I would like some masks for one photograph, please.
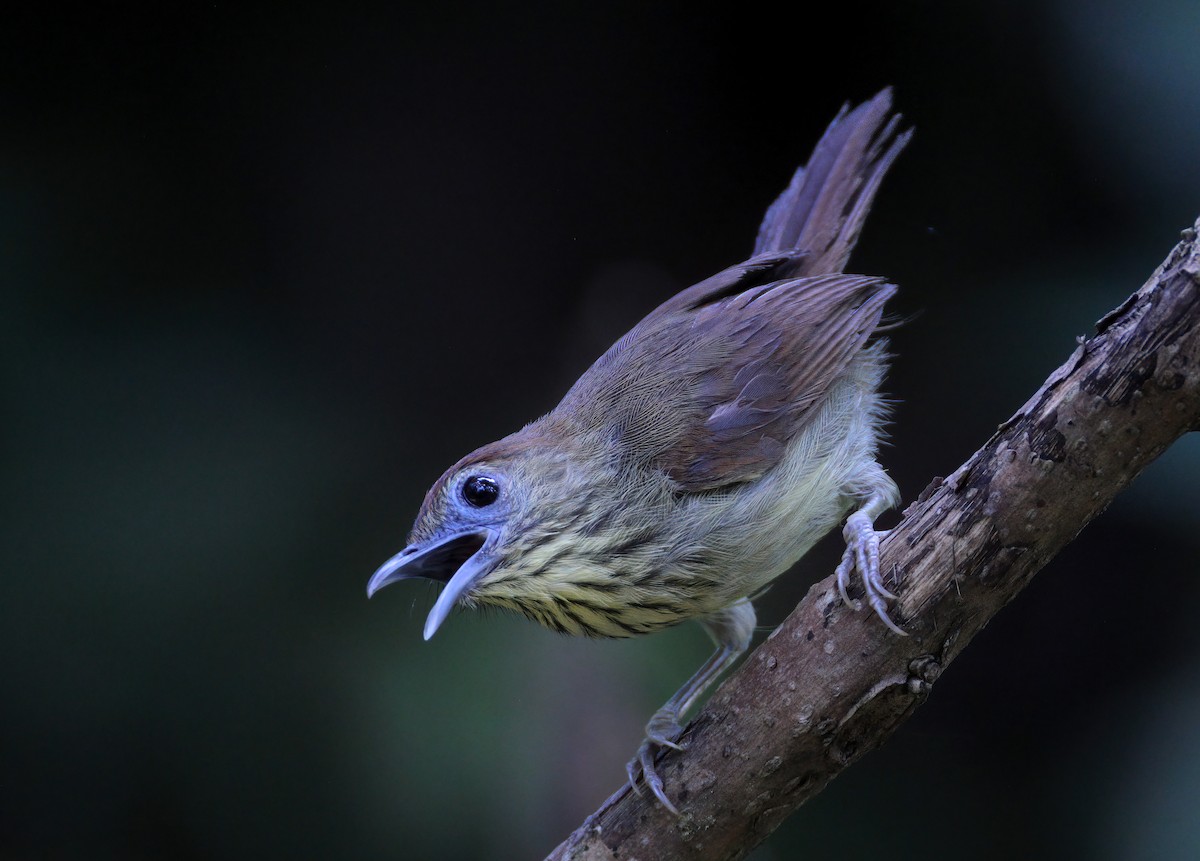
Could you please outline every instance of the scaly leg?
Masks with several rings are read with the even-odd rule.
[[[865,503],[848,517],[843,532],[847,547],[836,570],[838,588],[844,603],[853,606],[847,591],[850,575],[856,568],[862,578],[867,602],[885,624],[898,635],[907,636],[905,632],[892,621],[888,613],[887,602],[897,597],[885,587],[879,565],[879,542],[888,532],[874,530],[874,520],[884,511],[895,506],[899,499],[898,488],[877,464],[872,464],[873,469],[868,471],[867,479],[869,483]]]
[[[639,776],[643,777],[655,796],[664,807],[677,816],[679,812],[668,798],[653,761],[661,748],[683,749],[676,742],[683,729],[679,721],[696,703],[716,678],[748,648],[757,620],[749,598],[743,598],[730,606],[698,620],[716,644],[717,649],[695,674],[655,713],[646,726],[646,736],[635,757],[627,766],[628,780],[635,791],[640,793],[637,783]]]

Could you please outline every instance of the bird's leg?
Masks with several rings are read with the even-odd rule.
[[[872,463],[864,478],[866,491],[856,494],[860,499],[866,498],[860,508],[848,517],[843,530],[846,548],[836,571],[838,588],[844,603],[853,606],[847,590],[851,574],[856,568],[862,579],[867,603],[891,630],[902,636],[907,634],[893,622],[888,613],[887,601],[897,598],[884,584],[879,564],[879,542],[888,532],[874,530],[874,520],[884,511],[895,506],[899,500],[898,488],[877,464]]]
[[[748,648],[757,620],[749,598],[742,598],[733,604],[698,620],[716,644],[718,648],[693,676],[655,713],[646,726],[646,737],[634,758],[627,765],[628,780],[635,791],[640,792],[637,783],[639,776],[643,777],[655,796],[663,806],[675,815],[680,815],[665,793],[662,780],[657,773],[654,761],[661,748],[682,749],[677,740],[682,731],[680,720],[696,703],[716,678]]]

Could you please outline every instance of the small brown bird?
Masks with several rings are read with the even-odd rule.
[[[627,769],[633,787],[641,776],[664,806],[676,813],[655,770],[655,756],[664,746],[679,749],[680,719],[749,645],[756,622],[751,600],[851,511],[843,530],[847,546],[836,575],[844,601],[851,572],[858,570],[867,602],[887,625],[902,634],[888,616],[874,519],[899,501],[898,489],[875,459],[885,404],[878,392],[885,365],[885,342],[875,339],[884,305],[897,289],[882,278],[842,273],[882,179],[912,133],[896,134],[900,116],[892,115],[889,89],[851,111],[844,108],[764,218],[752,257],[682,292],[655,309],[589,368],[553,410],[510,436],[480,448],[451,467],[428,491],[405,549],[374,572],[367,596],[400,579],[426,577],[446,583],[425,624],[424,637],[430,639],[457,604],[506,607],[559,632],[597,637],[626,637],[656,631],[694,617],[718,646],[715,653],[648,722],[645,740]]]

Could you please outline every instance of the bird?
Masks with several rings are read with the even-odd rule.
[[[641,793],[641,781],[667,810],[678,815],[655,764],[664,749],[680,749],[681,720],[749,646],[757,624],[752,600],[840,523],[846,546],[836,570],[836,584],[846,604],[856,574],[866,603],[893,632],[905,634],[888,614],[893,595],[880,572],[876,518],[901,501],[897,486],[876,459],[889,401],[879,392],[888,358],[884,306],[898,289],[885,278],[843,272],[882,180],[913,134],[902,130],[889,87],[853,109],[845,104],[764,217],[751,256],[662,302],[597,360],[549,413],[457,461],[428,489],[404,549],[379,567],[367,583],[368,598],[389,584],[418,576],[445,583],[424,624],[424,639],[432,638],[456,606],[506,608],[564,634],[609,638],[640,636],[695,618],[714,641],[715,652],[649,720],[643,742],[625,769],[631,786]]]

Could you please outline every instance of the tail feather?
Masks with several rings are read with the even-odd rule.
[[[798,169],[789,185],[768,209],[758,233],[754,254],[795,251],[803,252],[786,274],[795,277],[842,272],[858,239],[865,218],[884,175],[911,137],[911,130],[895,135],[902,116],[892,113],[892,90],[888,88],[852,110],[845,106],[818,142],[806,166]]]

